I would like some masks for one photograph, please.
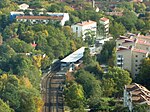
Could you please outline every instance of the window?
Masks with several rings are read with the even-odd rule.
[[[138,55],[135,56],[138,57]]]
[[[76,27],[76,32],[78,29],[78,27]]]
[[[124,57],[122,55],[118,55],[119,58]]]
[[[136,68],[135,71],[138,71]]]
[[[138,62],[138,60],[135,60],[135,62]]]
[[[138,65],[135,65],[136,68]]]

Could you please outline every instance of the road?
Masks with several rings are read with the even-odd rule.
[[[44,75],[44,76],[41,81],[41,93],[44,103],[43,109],[42,112],[64,112],[63,99],[63,84],[65,79],[65,75],[63,72],[63,74],[60,72],[49,72],[48,74]]]

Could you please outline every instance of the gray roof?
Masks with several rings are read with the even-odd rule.
[[[63,62],[68,63],[75,62],[82,58],[84,53],[85,47],[82,47],[80,48],[74,52],[63,59],[60,61]]]

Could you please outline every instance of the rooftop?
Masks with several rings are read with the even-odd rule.
[[[82,58],[84,53],[85,47],[81,47],[81,48],[77,50],[63,59],[62,58],[61,62],[70,63],[76,62]]]
[[[110,20],[107,18],[104,17],[100,18],[101,21],[105,21],[103,22]]]
[[[137,42],[139,44],[141,44],[145,45],[150,46],[150,43],[145,40],[138,39]]]
[[[119,46],[118,50],[117,51],[127,50],[131,50],[128,48],[123,46]]]
[[[149,106],[150,102],[150,91],[148,89],[141,85],[136,83],[132,83],[134,84],[126,85],[125,88],[129,93],[130,91],[130,93],[132,97],[132,101],[136,103],[141,103],[146,102]]]
[[[150,36],[138,35],[139,36],[137,37],[142,39],[143,38],[150,39]]]
[[[133,51],[135,52],[147,54],[148,52],[146,50],[138,49],[134,48]]]
[[[84,26],[92,24],[96,24],[96,22],[95,21],[87,20],[89,21],[84,21],[80,23],[77,23],[77,25],[82,26]]]
[[[16,19],[34,19],[47,20],[51,19],[54,20],[62,20],[64,18],[61,16],[17,16]]]

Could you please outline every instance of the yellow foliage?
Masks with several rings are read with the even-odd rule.
[[[44,104],[44,102],[42,101],[43,100],[37,97],[34,98],[37,110],[37,112],[42,112],[42,108]]]
[[[43,32],[47,37],[49,34],[47,30],[44,30]]]
[[[20,81],[21,81],[21,84],[28,88],[32,88],[32,85],[28,77],[22,77]]]
[[[64,11],[69,12],[74,11],[74,9],[72,7],[68,6],[64,6]]]
[[[37,56],[33,56],[34,61],[36,66],[39,68],[41,67],[42,56],[40,55],[35,55]]]

